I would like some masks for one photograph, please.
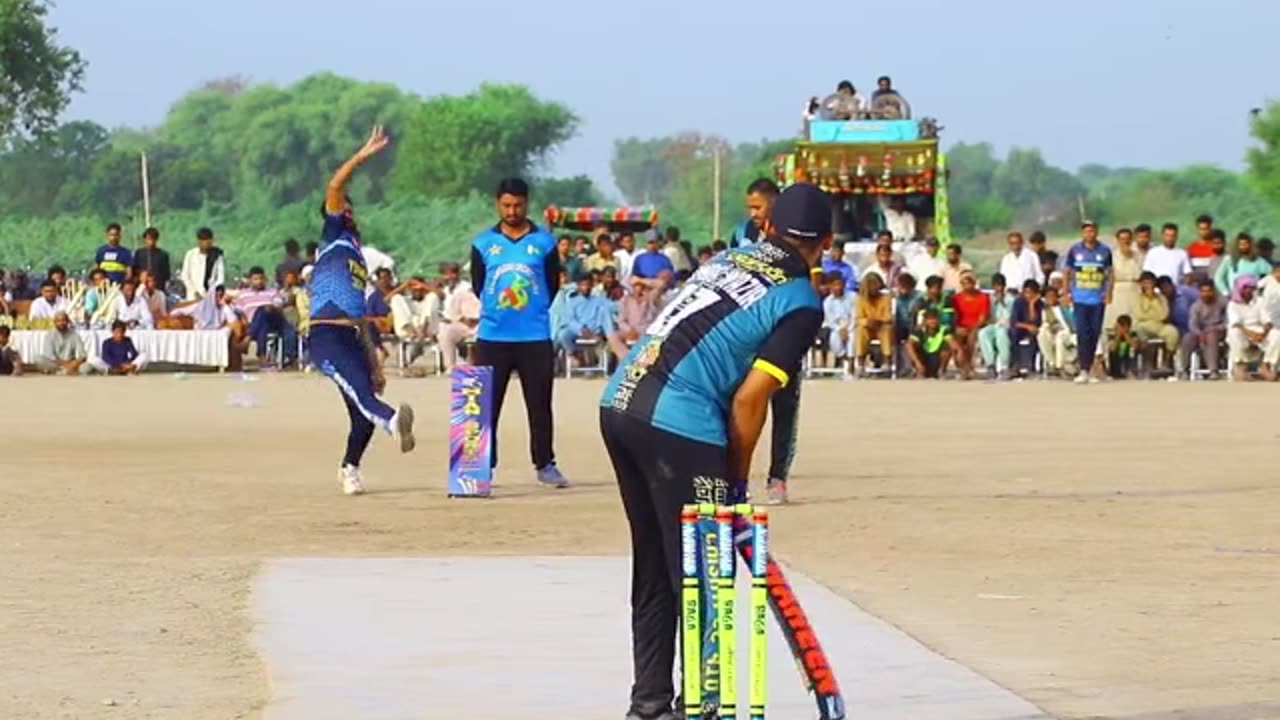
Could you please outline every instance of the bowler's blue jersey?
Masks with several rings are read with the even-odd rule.
[[[363,318],[365,314],[365,290],[368,280],[368,269],[360,247],[359,235],[351,228],[343,215],[326,213],[319,247],[308,284],[311,296],[311,318],[326,320]]]
[[[724,446],[727,442],[727,421],[734,393],[752,367],[771,374],[785,385],[799,370],[804,355],[813,344],[822,321],[821,303],[809,279],[809,266],[791,247],[767,240],[744,248],[726,250],[700,267],[677,296],[665,306],[610,379],[601,398],[601,406],[633,416],[663,430],[698,441]]]
[[[529,342],[550,340],[550,307],[559,286],[559,265],[555,236],[531,224],[529,231],[519,238],[509,238],[496,226],[480,234],[472,243],[471,259],[472,285],[481,302],[481,312],[477,330],[478,339],[491,342]]]

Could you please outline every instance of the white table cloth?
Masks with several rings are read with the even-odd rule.
[[[228,365],[229,330],[132,330],[127,333],[139,352],[146,354],[150,363],[168,363],[187,366],[206,366],[224,368]],[[24,363],[34,363],[44,351],[48,330],[27,330],[12,332],[10,344],[19,354]],[[95,330],[81,328],[78,332],[90,357],[98,357],[102,342],[110,336],[110,331],[105,329]]]

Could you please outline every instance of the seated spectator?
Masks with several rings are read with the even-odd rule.
[[[279,290],[268,287],[265,269],[256,265],[249,270],[249,287],[236,293],[233,302],[234,308],[244,319],[247,335],[254,343],[260,365],[264,367],[268,365],[267,350],[269,336],[274,334],[278,337],[285,367],[294,363],[297,350],[296,329],[287,320],[283,311],[284,299]]]
[[[656,237],[651,236],[646,238],[645,250],[635,255],[631,263],[631,276],[647,279],[656,279],[662,271],[666,270],[674,274],[675,269],[670,259],[660,250],[658,241]],[[711,252],[708,248],[708,260]]]
[[[895,285],[896,291],[894,309],[895,343],[905,343],[916,323],[914,312],[917,303],[924,295],[917,290],[917,279],[912,272],[903,271],[899,274]]]
[[[942,277],[934,275],[926,279],[924,293],[912,308],[911,316],[914,322],[913,329],[922,323],[924,310],[931,308],[938,312],[940,322],[947,332],[949,338],[953,332],[954,324],[954,310],[951,293],[944,291]]]
[[[962,247],[956,243],[951,243],[946,248],[946,259],[942,269],[943,289],[954,293],[961,289],[961,279],[964,274],[973,272],[973,266],[962,258]]]
[[[156,323],[168,315],[168,298],[164,290],[159,284],[158,276],[145,270],[140,272],[138,294],[146,304],[148,310]]]
[[[918,282],[922,279],[935,275],[941,276],[944,260],[940,252],[940,244],[938,238],[930,236],[923,241],[922,249],[917,249],[911,256],[907,264],[907,270],[915,277]]]
[[[451,295],[444,311],[445,322],[441,325],[437,337],[442,357],[443,367],[446,371],[451,370],[457,363],[458,348],[461,343],[475,341],[480,314],[481,303],[469,284],[458,288]]]
[[[84,344],[77,331],[71,327],[69,315],[64,311],[58,311],[53,318],[53,327],[46,336],[43,353],[35,363],[39,371],[46,374],[72,375],[89,373],[91,369],[86,363],[87,353]]]
[[[11,331],[10,327],[0,324],[0,376],[18,376],[23,374],[23,364],[20,356],[16,350],[9,346]]]
[[[1132,329],[1133,322],[1131,317],[1125,313],[1118,317],[1107,341],[1105,361],[1105,367],[1110,377],[1114,379],[1122,379],[1132,377],[1135,363],[1135,343],[1136,337]]]
[[[885,286],[880,274],[876,272],[870,272],[863,279],[862,287],[859,289],[854,318],[856,329],[854,341],[854,357],[856,369],[860,372],[865,371],[871,361],[875,360],[875,365],[881,366],[887,361],[894,348],[894,340],[893,298],[884,292]],[[871,340],[879,341],[882,356],[878,358],[871,358]]]
[[[11,270],[6,274],[3,286],[5,290],[4,299],[10,304],[23,301],[32,301],[40,294],[32,286],[27,273],[22,270]]]
[[[955,310],[955,331],[957,364],[965,380],[972,379],[974,372],[974,361],[979,333],[989,320],[990,314],[990,298],[977,287],[977,276],[971,270],[961,275],[961,290],[953,296],[952,303]]]
[[[857,274],[853,267],[845,260],[845,253],[842,245],[836,242],[828,251],[826,256],[821,260],[821,269],[824,275],[828,277],[836,273],[842,278],[846,290],[853,293],[857,293],[859,288]]]
[[[300,245],[294,238],[288,238],[283,245],[284,255],[275,268],[275,281],[278,286],[283,288],[285,284],[285,276],[290,273],[299,275],[307,263],[307,259],[303,257]]]
[[[1052,288],[1057,292],[1060,299],[1065,299],[1070,297],[1070,293],[1066,291],[1066,274],[1060,270],[1056,270],[1048,274],[1047,278],[1046,287],[1044,291],[1046,294],[1048,288]]]
[[[1229,366],[1236,380],[1243,380],[1247,378],[1246,365],[1250,349],[1261,351],[1262,356],[1259,374],[1264,380],[1274,380],[1276,376],[1275,367],[1280,358],[1280,330],[1273,325],[1260,296],[1256,292],[1258,284],[1257,278],[1251,275],[1236,276],[1231,300],[1227,308]]]
[[[882,287],[892,287],[896,286],[897,277],[903,268],[902,264],[894,259],[894,253],[891,244],[881,242],[876,248],[873,263],[863,271],[862,276],[864,281],[868,273],[875,272],[880,275],[882,282]]]
[[[1139,279],[1140,293],[1134,308],[1133,327],[1144,357],[1149,361],[1148,367],[1154,367],[1154,353],[1147,348],[1150,341],[1157,340],[1162,341],[1165,351],[1165,364],[1170,363],[1177,350],[1179,341],[1179,333],[1170,320],[1170,309],[1167,300],[1156,288],[1157,278],[1151,271],[1144,271]]]
[[[585,364],[589,361],[584,356],[585,350],[577,344],[580,339],[598,344],[602,350],[606,344],[620,358],[625,357],[627,348],[618,335],[609,300],[593,293],[593,281],[589,275],[583,274],[577,281],[575,289],[567,299],[563,321],[556,329],[556,343],[567,355],[576,357]]]
[[[195,330],[214,330],[227,329],[229,346],[229,370],[240,370],[242,363],[242,357],[247,345],[246,326],[238,313],[228,300],[225,288],[220,285],[213,287],[213,292],[205,294],[201,300],[177,306],[170,312],[170,316],[175,318],[184,317],[192,318]]]
[[[993,378],[1006,377],[1009,371],[1011,350],[1010,335],[1014,300],[1007,291],[1007,285],[1004,275],[998,273],[992,276],[992,293],[990,303],[990,321],[978,332],[978,343],[982,359]]]
[[[441,302],[440,294],[421,277],[414,277],[409,282],[407,291],[392,296],[389,303],[391,314],[394,334],[402,340],[413,341],[429,340],[435,336],[438,330],[435,321]]]
[[[1039,348],[1038,338],[1044,315],[1044,304],[1040,294],[1041,290],[1040,284],[1034,280],[1027,280],[1023,284],[1021,293],[1012,306],[1011,319],[1012,341],[1015,347],[1022,348],[1024,340],[1033,348]],[[1018,357],[1018,374],[1030,371],[1033,367],[1034,358]]]
[[[1074,314],[1071,306],[1061,304],[1058,290],[1051,285],[1044,293],[1044,310],[1040,328],[1037,338],[1046,373],[1052,375],[1070,375],[1069,366],[1073,365],[1073,355],[1076,345]]]
[[[40,296],[31,301],[28,310],[28,319],[34,329],[51,325],[55,317],[59,313],[69,312],[70,304],[59,292],[56,283],[51,280],[45,280],[40,287]]]
[[[593,291],[596,295],[607,298],[620,297],[620,288],[618,269],[611,267],[606,267],[599,271],[598,279],[594,284],[595,286]],[[659,271],[659,277],[667,270]]]
[[[855,313],[854,298],[847,293],[844,278],[836,271],[825,276],[824,284],[829,287],[829,292],[822,301],[823,309],[823,321],[819,334],[818,345],[829,357],[822,358],[822,365],[826,367],[842,366],[849,355],[850,335]],[[835,365],[828,362],[834,357]]]
[[[924,379],[939,379],[945,374],[952,350],[951,335],[945,324],[941,321],[940,314],[936,308],[930,307],[923,311],[921,320],[909,338],[907,344],[907,354],[915,370],[916,377]]]
[[[1038,253],[1042,273],[1046,278],[1045,282],[1041,284],[1041,293],[1052,282],[1054,273],[1057,273],[1062,282],[1065,282],[1065,275],[1058,270],[1058,265],[1060,258],[1057,252],[1050,250],[1046,250]],[[1037,233],[1032,233],[1033,241]]]
[[[915,240],[917,229],[916,217],[907,208],[905,196],[895,195],[887,199],[882,195],[879,202],[886,229],[895,241],[906,242]]]
[[[570,277],[576,277],[583,271],[582,258],[575,251],[573,247],[573,239],[568,235],[561,235],[557,241],[557,252],[560,268],[564,271],[568,273]]]
[[[147,366],[147,358],[145,354],[140,354],[127,334],[127,325],[122,321],[117,320],[111,324],[111,336],[103,341],[99,356],[88,360],[87,366],[95,370],[111,375],[132,375],[141,372]]]
[[[602,233],[597,237],[596,242],[597,251],[588,257],[584,264],[585,270],[601,272],[606,268],[611,268],[616,272],[620,265],[620,259],[615,255],[613,242],[611,236],[606,233]]]
[[[648,281],[633,274],[631,281],[631,291],[625,295],[619,305],[618,320],[618,330],[620,338],[629,347],[644,333],[655,318],[660,309],[657,300],[661,293],[661,283],[657,280]]]
[[[120,286],[119,293],[115,296],[110,313],[114,321],[124,322],[129,329],[154,329],[154,320],[145,300],[137,294],[137,282],[127,278]]]
[[[1280,327],[1280,261],[1272,265],[1272,273],[1260,281],[1258,292],[1262,295],[1265,307],[1270,320],[1274,326]]]
[[[1178,331],[1180,337],[1189,332],[1189,317],[1190,309],[1200,297],[1198,283],[1176,285],[1171,278],[1164,276],[1157,279],[1157,290],[1165,297],[1170,309],[1170,315],[1169,320]]]
[[[84,323],[92,327],[103,327],[109,325],[111,321],[112,302],[119,290],[110,283],[105,272],[100,269],[94,269],[89,276],[89,286],[84,290],[83,301]]]
[[[1209,371],[1211,378],[1216,378],[1218,374],[1220,356],[1219,349],[1226,337],[1226,302],[1216,291],[1215,285],[1211,280],[1202,279],[1199,284],[1199,298],[1189,311],[1188,331],[1182,338],[1177,366],[1180,375],[1186,372],[1189,367],[1189,356],[1198,350],[1205,369]]]
[[[66,283],[67,279],[67,275],[66,270],[61,266],[56,264],[49,267],[46,279],[54,282],[60,294],[61,294]]]

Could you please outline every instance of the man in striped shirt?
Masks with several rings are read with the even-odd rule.
[[[268,287],[265,269],[255,266],[249,271],[249,287],[236,293],[233,303],[236,309],[244,316],[248,335],[254,341],[259,362],[265,367],[267,363],[267,338],[273,334],[277,335],[282,346],[283,365],[288,366],[294,362],[297,348],[296,329],[289,323],[284,314],[285,299],[279,290]]]

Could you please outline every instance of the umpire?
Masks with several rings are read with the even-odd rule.
[[[831,239],[831,202],[814,184],[796,184],[781,192],[772,211],[771,234],[761,243],[729,250],[703,265],[650,325],[609,381],[601,399],[601,432],[614,468],[631,531],[633,553],[632,616],[634,677],[628,720],[667,720],[672,717],[673,675],[680,580],[679,514],[684,504],[695,502],[726,504],[744,501],[752,454],[762,431],[771,395],[793,380],[822,323],[821,305],[809,277]]]

